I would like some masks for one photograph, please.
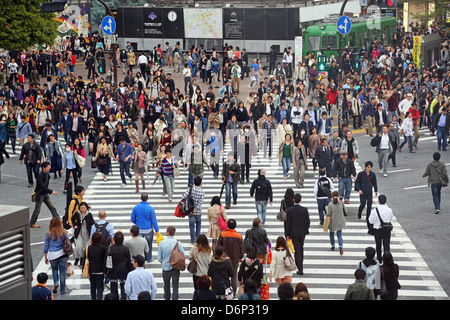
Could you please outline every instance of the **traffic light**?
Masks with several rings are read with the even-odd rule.
[[[67,2],[68,1],[60,0],[52,0],[52,2],[45,2],[40,4],[41,11],[45,13],[57,12],[61,12],[64,11],[65,6]]]
[[[327,57],[324,55],[319,55],[318,58],[318,71],[326,71],[326,67]]]

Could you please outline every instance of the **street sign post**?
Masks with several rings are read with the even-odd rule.
[[[337,27],[338,31],[340,34],[345,35],[349,33],[351,29],[352,25],[350,18],[346,16],[342,16],[338,19],[337,23]]]
[[[114,33],[116,29],[116,23],[113,17],[109,16],[107,16],[103,18],[101,25],[101,27],[104,33],[108,35],[114,34]]]

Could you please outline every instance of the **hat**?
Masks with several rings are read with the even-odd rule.
[[[344,150],[342,150],[341,149],[340,154],[348,154],[348,152]]]
[[[144,266],[145,261],[144,257],[140,254],[133,256],[133,260],[138,263],[138,265],[142,266],[143,264]]]

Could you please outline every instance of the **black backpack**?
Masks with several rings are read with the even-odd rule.
[[[181,201],[180,206],[181,212],[186,215],[190,215],[193,212],[194,208],[194,201],[191,195],[193,187],[190,187],[190,191],[188,196],[184,199]]]
[[[96,223],[95,222],[96,232],[99,232],[101,235],[101,244],[107,246],[110,244],[109,233],[106,229],[106,226],[110,223],[106,222],[104,224],[100,224]]]

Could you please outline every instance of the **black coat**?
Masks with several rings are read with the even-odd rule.
[[[78,237],[80,233],[83,221],[81,214],[78,210],[72,217],[72,222],[74,229],[74,238],[78,238]],[[91,233],[91,229],[95,222],[91,212],[87,212],[84,218],[84,221],[86,221],[86,227],[89,235]]]
[[[294,205],[287,209],[286,214],[286,236],[291,238],[293,237],[304,236],[309,234],[310,219],[308,209],[302,206],[293,204]]]

